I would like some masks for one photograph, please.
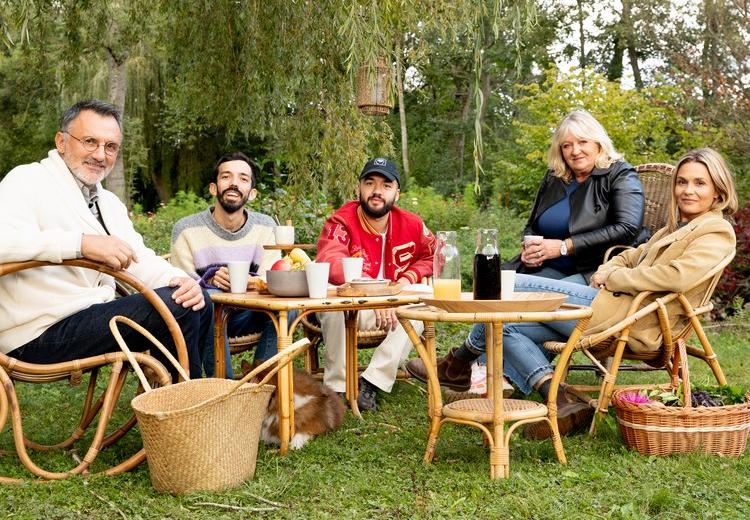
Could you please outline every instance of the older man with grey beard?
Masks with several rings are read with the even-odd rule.
[[[183,271],[172,266],[144,245],[143,239],[134,229],[125,206],[115,195],[102,187],[101,182],[111,172],[122,144],[122,125],[120,112],[110,103],[91,100],[76,103],[63,114],[54,147],[42,161],[15,167],[0,183],[0,262],[39,260],[59,263],[66,259],[84,258],[103,263],[115,270],[125,270],[156,290],[179,323],[187,344],[191,376],[200,377],[201,352],[212,345],[210,301],[197,283]],[[31,363],[57,363],[119,350],[108,327],[109,318],[116,315],[124,315],[143,325],[171,349],[175,348],[166,325],[145,298],[139,294],[116,299],[113,278],[96,271],[70,266],[31,269],[0,277],[0,349],[9,356]],[[126,341],[140,351],[150,346],[134,331],[124,331]]]

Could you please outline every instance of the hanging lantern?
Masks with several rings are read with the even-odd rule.
[[[360,65],[357,75],[357,88],[356,95],[357,107],[366,115],[387,115],[393,107],[391,92],[391,70],[387,63],[385,58],[380,57],[374,67],[368,64]]]

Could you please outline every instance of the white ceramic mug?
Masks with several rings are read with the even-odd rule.
[[[343,270],[344,280],[345,282],[349,282],[355,279],[362,277],[363,265],[363,257],[346,257],[341,259],[342,266]]]
[[[305,270],[310,298],[322,299],[327,297],[330,264],[327,262],[310,262],[305,265]]]
[[[540,235],[524,235],[523,239],[524,247],[527,245],[527,242],[534,241],[540,241],[544,239],[544,237]]]
[[[247,285],[250,266],[251,262],[249,261],[231,261],[227,263],[230,280],[230,293],[243,293],[247,292]]]
[[[513,299],[515,279],[516,272],[513,270],[501,270],[501,300],[508,300]]]
[[[295,243],[295,231],[293,226],[276,226],[274,229],[274,233],[275,241],[277,245],[290,245]]]

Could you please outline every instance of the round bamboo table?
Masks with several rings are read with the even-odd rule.
[[[502,312],[452,312],[424,304],[409,305],[397,308],[396,313],[426,367],[428,378],[428,410],[430,425],[424,463],[430,463],[434,455],[440,430],[444,423],[449,422],[476,427],[483,432],[490,447],[490,475],[492,479],[509,477],[509,440],[513,432],[523,424],[548,420],[552,433],[552,441],[558,459],[563,465],[566,461],[557,423],[557,385],[563,376],[556,368],[548,405],[526,400],[504,399],[502,392],[503,359],[502,352],[503,322],[536,322],[570,320],[579,320],[568,342],[577,342],[593,311],[588,307],[564,304],[554,311],[527,311],[528,303],[520,299],[516,301],[506,301]],[[435,322],[486,323],[488,398],[462,400],[443,405],[436,367]],[[424,342],[411,325],[410,320],[420,320],[424,322]],[[486,307],[486,302],[477,301],[477,308]],[[471,304],[465,301],[467,310],[471,310]],[[506,423],[510,424],[506,434],[505,428]]]

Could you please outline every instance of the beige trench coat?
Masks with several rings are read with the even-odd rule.
[[[714,210],[696,218],[672,233],[663,228],[656,232],[650,240],[636,249],[627,250],[600,267],[597,272],[605,285],[592,303],[593,315],[586,334],[591,334],[603,331],[622,320],[626,315],[634,296],[643,291],[664,292],[682,292],[693,305],[698,305],[710,280],[696,287],[692,287],[697,281],[735,249],[736,240],[733,228],[720,211]],[[654,352],[660,348],[662,339],[657,315],[653,313],[634,323],[630,333],[629,348],[635,352]],[[678,302],[673,300],[667,306],[672,328],[676,327],[681,320],[684,313]],[[644,306],[654,300],[660,294],[655,294],[645,299]]]

